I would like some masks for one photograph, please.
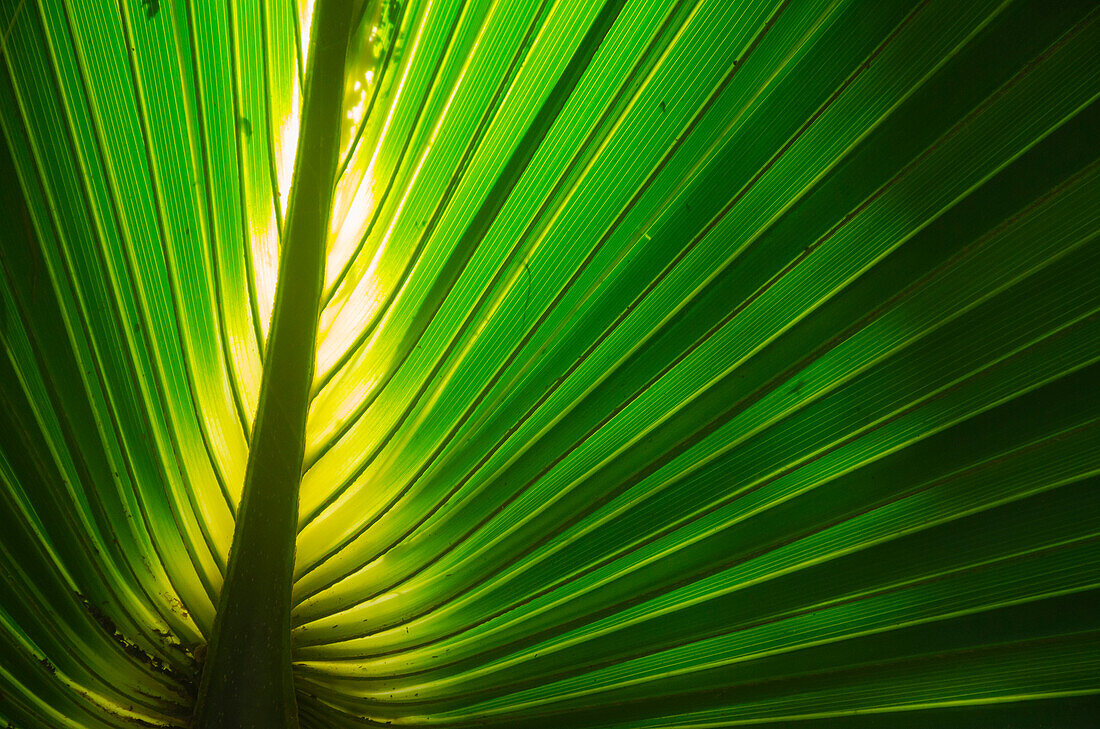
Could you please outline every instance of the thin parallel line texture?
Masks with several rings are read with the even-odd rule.
[[[1100,709],[1100,183],[1100,9],[1094,0],[800,0],[524,0],[366,0],[351,23],[305,437],[298,499],[290,633],[300,726],[320,729],[372,726],[675,729],[746,726],[875,727],[1086,726]],[[0,722],[20,727],[188,727],[241,499],[285,230],[297,146],[314,2],[0,1],[0,524]]]

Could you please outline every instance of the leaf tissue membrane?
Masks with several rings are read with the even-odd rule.
[[[0,725],[24,728],[338,729],[361,726],[676,729],[727,727],[1082,727],[1100,715],[1100,5],[1070,0],[763,0],[312,0],[0,0]]]

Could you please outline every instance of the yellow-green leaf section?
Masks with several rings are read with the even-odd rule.
[[[301,726],[701,727],[755,725],[826,727],[1088,726],[1100,712],[1100,285],[1100,9],[1093,0],[662,0],[393,0],[365,3],[351,27],[298,511],[291,638]],[[295,0],[0,0],[0,720],[17,727],[187,726],[228,560],[258,402],[295,163],[304,101],[314,6]]]

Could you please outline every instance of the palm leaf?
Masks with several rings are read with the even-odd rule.
[[[17,727],[189,726],[218,612],[226,578],[247,475],[300,448],[303,462],[286,534],[268,546],[294,553],[289,635],[298,713],[302,727],[391,725],[593,727],[1086,725],[1100,707],[1099,388],[1100,14],[1094,2],[900,0],[507,2],[391,1],[352,7],[347,53],[325,54],[313,4],[142,0],[2,0],[0,338],[0,718]],[[265,454],[257,407],[292,408],[277,376],[276,287],[308,277],[287,252],[296,203],[315,192],[328,235],[317,317],[300,317],[314,327],[291,370],[309,390],[304,435],[270,436]],[[300,118],[323,81],[341,98],[334,177],[308,148]],[[343,64],[344,73],[308,73],[321,61]],[[262,502],[269,481],[248,477]],[[255,625],[271,627],[257,598]],[[273,555],[237,558],[261,568]]]

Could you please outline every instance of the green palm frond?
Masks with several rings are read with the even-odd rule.
[[[0,0],[0,721],[19,728],[190,727],[196,702],[225,706],[212,678],[294,670],[288,722],[317,728],[387,725],[579,728],[1092,726],[1100,712],[1100,239],[1100,7],[1094,1],[1004,0],[365,0]],[[278,662],[235,651],[253,627],[283,638]]]

